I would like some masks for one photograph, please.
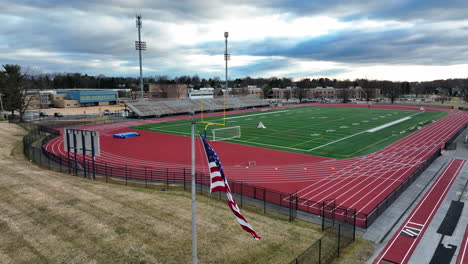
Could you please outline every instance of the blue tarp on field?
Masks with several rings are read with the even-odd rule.
[[[138,136],[140,135],[136,132],[124,132],[126,133],[122,133],[114,134],[113,137],[116,138],[126,138]]]

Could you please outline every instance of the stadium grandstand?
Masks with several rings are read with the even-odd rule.
[[[246,109],[247,108],[269,106],[269,102],[266,100],[248,96],[246,97],[234,97],[226,98],[226,103],[223,98],[215,99],[191,100],[190,99],[180,100],[166,100],[150,102],[146,101],[142,102],[134,101],[128,101],[124,103],[139,117],[156,117],[179,114],[185,114],[191,112],[197,113],[202,111],[202,104],[205,112],[211,112],[222,111],[223,109],[230,110]]]

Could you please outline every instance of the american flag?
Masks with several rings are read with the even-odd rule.
[[[256,240],[260,240],[261,238],[253,229],[245,218],[241,213],[233,196],[232,196],[230,188],[226,177],[225,176],[221,163],[216,153],[208,143],[205,138],[201,137],[205,150],[207,157],[209,167],[210,171],[210,192],[212,193],[222,191],[226,193],[228,201],[228,205],[233,213],[234,213],[238,222],[245,231],[250,233]]]

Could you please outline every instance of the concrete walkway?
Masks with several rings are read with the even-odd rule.
[[[442,156],[435,160],[419,177],[363,234],[363,238],[370,240],[376,243],[381,243],[367,263],[372,263],[406,218],[433,183],[435,178],[441,173],[448,160],[455,158],[468,160],[468,144],[464,144],[463,141],[468,129],[467,129],[456,139],[457,146],[457,150],[447,151],[443,151]],[[428,263],[430,262],[439,242],[442,237],[437,231],[446,214],[452,200],[458,200],[465,185],[468,180],[468,164],[465,164],[448,193],[421,240],[411,258],[409,263]],[[468,196],[466,192],[460,201],[465,202],[465,206],[458,224],[453,235],[450,237],[445,236],[442,242],[445,245],[451,244],[458,247],[450,263],[455,263],[457,256],[460,244],[463,238],[465,228],[468,223]]]

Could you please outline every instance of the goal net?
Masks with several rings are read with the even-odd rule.
[[[240,138],[241,136],[241,130],[240,126],[234,126],[232,127],[228,127],[222,128],[212,129],[213,141],[229,140],[230,139]]]

